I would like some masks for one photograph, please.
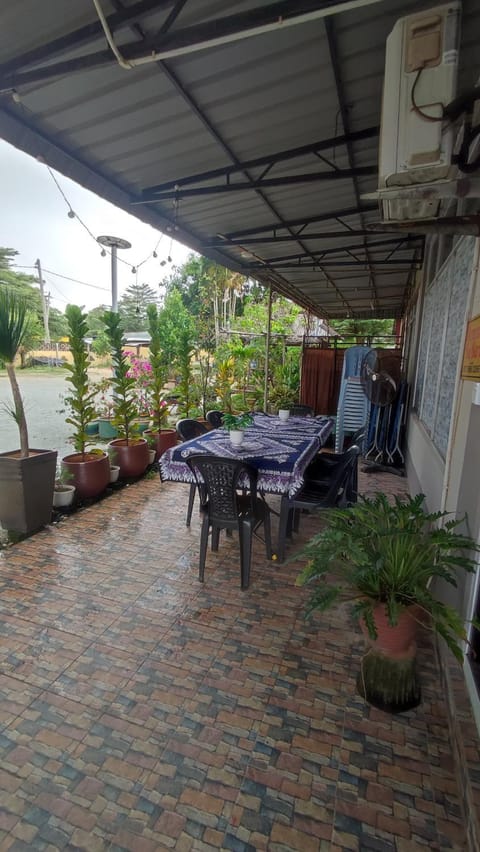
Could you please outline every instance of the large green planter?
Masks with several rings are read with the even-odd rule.
[[[6,530],[27,534],[32,533],[51,522],[57,455],[57,451],[38,449],[30,449],[28,458],[20,458],[20,451],[5,452],[0,454],[0,522]]]
[[[99,418],[98,423],[98,433],[100,438],[109,440],[118,436],[117,429],[113,425],[110,419],[106,418]]]

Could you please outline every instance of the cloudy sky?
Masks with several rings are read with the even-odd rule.
[[[26,273],[36,274],[33,264],[40,259],[47,292],[51,293],[51,304],[62,312],[69,302],[84,306],[88,309],[111,302],[111,269],[109,256],[101,257],[100,247],[76,218],[68,218],[68,207],[46,166],[0,139],[0,172],[2,176],[2,187],[0,211],[0,246],[16,249],[19,253],[16,260]],[[136,282],[148,284],[158,292],[158,284],[171,268],[170,263],[161,268],[160,262],[170,255],[174,265],[182,264],[190,251],[164,235],[143,223],[56,172],[58,182],[72,208],[93,235],[110,234],[127,239],[132,245],[132,249],[118,252],[118,281],[119,299],[128,285]],[[159,240],[157,259],[150,257]],[[144,260],[136,275],[132,272],[132,266],[137,267]],[[81,284],[67,279],[77,279]]]

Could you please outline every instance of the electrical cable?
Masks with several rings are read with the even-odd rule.
[[[422,110],[417,104],[415,100],[415,91],[422,72],[426,66],[422,65],[418,70],[411,92],[411,102],[415,113],[425,120],[434,123],[442,122],[445,120],[444,113],[444,106],[442,102],[437,102],[427,105],[430,107],[440,106],[443,114],[439,117],[430,116],[422,111]]]

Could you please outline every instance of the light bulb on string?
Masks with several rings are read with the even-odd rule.
[[[137,270],[135,266],[134,265],[131,269],[131,273],[134,274],[138,273],[137,272]]]
[[[152,256],[155,260],[158,257],[157,252],[154,250],[152,253]]]
[[[104,257],[105,257],[107,253],[105,249],[103,247],[101,251],[101,256]]]
[[[76,218],[75,217],[75,212],[71,209],[70,209],[67,214],[70,219]]]

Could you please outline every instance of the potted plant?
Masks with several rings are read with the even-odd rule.
[[[65,420],[73,427],[72,437],[75,453],[65,456],[62,460],[62,468],[69,472],[78,496],[83,499],[93,498],[105,490],[109,482],[110,468],[107,454],[101,451],[88,451],[87,447],[93,441],[86,428],[95,418],[95,403],[96,389],[89,386],[88,370],[89,362],[88,351],[85,339],[88,335],[88,326],[86,316],[77,305],[68,305],[65,312],[69,329],[69,340],[73,363],[65,365],[70,375],[66,378],[71,386],[71,392],[64,400],[71,413]]]
[[[149,442],[149,447],[155,446],[155,460],[158,460],[165,451],[176,444],[177,434],[175,429],[167,428],[167,419],[169,411],[163,388],[166,380],[166,375],[161,344],[161,335],[157,307],[151,304],[147,307],[148,329],[150,336],[150,365],[149,382],[147,386],[147,394],[152,413],[149,429],[143,434]]]
[[[108,455],[109,459],[110,469],[110,483],[114,483],[118,481],[119,476],[120,472],[120,468],[118,464],[116,464],[116,454],[114,448],[109,446],[107,450]]]
[[[253,423],[253,418],[251,414],[247,413],[231,414],[233,413],[225,413],[223,416],[223,425],[229,432],[231,442],[233,446],[238,447],[243,443],[245,428]]]
[[[27,303],[17,292],[3,286],[0,290],[0,358],[4,361],[9,379],[13,398],[13,408],[8,410],[16,421],[19,431],[20,449],[12,451],[0,453],[0,521],[5,529],[26,534],[33,532],[50,522],[56,467],[57,451],[30,448],[24,406],[16,375],[14,363],[18,352],[29,333],[30,322]]]
[[[99,438],[103,440],[108,440],[117,437],[117,431],[113,425],[113,400],[111,392],[111,380],[105,377],[94,383],[93,388],[95,391],[95,402],[96,420],[93,422],[97,424],[97,433]],[[86,431],[90,434],[88,427]]]
[[[72,476],[69,470],[60,466],[57,471],[54,488],[53,503],[54,508],[64,508],[69,506],[72,504],[75,494],[75,486],[68,481],[71,480]]]
[[[385,495],[379,494],[371,499],[363,498],[351,508],[330,510],[324,513],[325,527],[305,547],[300,555],[309,560],[297,579],[298,586],[313,582],[315,587],[307,605],[307,614],[325,610],[343,600],[353,601],[353,615],[359,622],[367,643],[367,651],[363,658],[357,684],[360,693],[373,705],[390,712],[401,712],[417,705],[420,700],[420,689],[415,667],[417,626],[423,623],[440,635],[458,660],[463,661],[462,644],[467,638],[463,621],[453,608],[435,598],[431,586],[436,577],[455,587],[457,569],[474,572],[476,563],[465,552],[480,549],[474,541],[456,530],[461,520],[446,520],[446,512],[428,513],[423,507],[424,495],[403,499],[396,497],[392,504]]]
[[[130,362],[123,348],[123,330],[119,314],[108,310],[103,316],[106,332],[111,348],[114,374],[111,382],[113,394],[113,424],[117,430],[119,437],[111,441],[109,446],[114,448],[121,477],[133,477],[140,476],[145,470],[149,462],[148,447],[145,438],[138,437],[138,431],[135,427],[135,422],[138,417],[138,410],[136,398],[135,378],[129,374],[130,368]]]

